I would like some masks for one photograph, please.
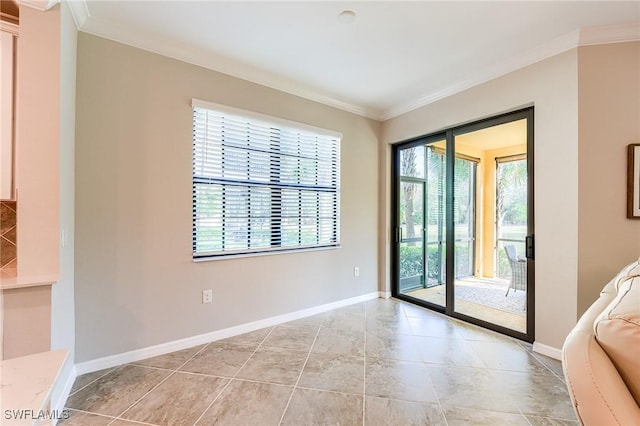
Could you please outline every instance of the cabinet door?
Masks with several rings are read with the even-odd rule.
[[[14,36],[10,33],[2,31],[1,36],[0,71],[0,199],[12,199],[14,183],[13,180],[13,116],[14,66]]]

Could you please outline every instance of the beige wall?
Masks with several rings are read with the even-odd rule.
[[[76,141],[76,237],[75,241],[76,363],[158,344],[377,291],[378,249],[378,147],[379,123],[358,116],[242,80],[86,34],[80,32],[78,42]],[[190,103],[193,97],[342,132],[341,249],[193,263],[191,259],[191,183],[192,115]],[[201,304],[201,291],[213,289],[213,304]],[[353,278],[353,266],[360,266],[360,277]]]
[[[391,213],[390,206],[390,197],[391,165],[390,161],[391,155],[391,145],[383,143],[380,141],[378,151],[378,184],[379,194],[378,217],[378,265],[377,278],[378,290],[387,296],[391,296],[391,289],[389,283],[391,267],[391,252],[390,247],[391,239],[389,222]]]
[[[535,150],[534,154],[535,164],[536,281],[536,342],[556,348],[561,347],[565,337],[576,321],[578,216],[578,132],[577,51],[573,50],[553,57],[442,100],[384,122],[382,130],[382,141],[385,160],[381,162],[380,173],[385,176],[379,197],[386,207],[378,209],[381,215],[381,227],[388,236],[389,230],[390,181],[389,176],[390,144],[459,124],[530,105],[535,105]],[[381,276],[384,288],[389,288],[389,264]],[[387,237],[384,250],[389,250]]]
[[[604,284],[609,280],[624,266],[640,256],[640,221],[626,219],[626,145],[640,142],[640,42],[634,42],[584,47],[579,48],[578,63],[579,106],[579,183],[578,296],[578,314],[582,314],[597,297]]]
[[[18,208],[18,242],[17,246],[19,263],[18,273],[23,276],[57,274],[59,267],[59,190],[60,68],[59,7],[43,12],[23,6],[20,11],[20,35],[18,39],[16,121],[16,172]]]

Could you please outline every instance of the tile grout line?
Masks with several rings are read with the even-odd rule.
[[[213,400],[204,410],[194,423],[194,426],[203,418],[206,413],[220,397],[229,386],[239,373],[244,367],[252,358],[262,346],[262,345],[273,332],[277,326],[273,326],[269,332],[261,341],[257,346],[252,353],[242,365],[236,372],[233,377],[229,378],[227,383],[223,388],[216,396]]]
[[[565,378],[560,376],[545,363],[541,361],[541,360],[536,353],[532,351],[531,354],[536,361],[541,364],[548,370],[552,373],[552,375],[556,377],[562,381],[564,383]],[[560,360],[561,366],[562,368],[562,363]]]
[[[91,381],[85,385],[73,392],[69,394],[69,398],[87,387],[106,376],[107,375],[122,367],[123,366],[118,366],[112,368],[108,371],[102,375]],[[83,411],[81,410],[75,410],[78,411]],[[72,409],[74,408],[69,408]]]
[[[436,398],[438,402],[438,406],[440,409],[440,413],[441,411],[442,418],[444,418],[445,424],[447,426],[449,425],[447,417],[446,418],[444,407],[442,406],[441,399],[431,377],[431,370],[428,364],[430,364],[425,362],[426,365],[427,363],[427,367],[429,374],[429,379],[433,388]]]
[[[201,414],[195,421],[193,424],[194,426],[203,418],[205,414],[211,407],[220,397],[229,386],[233,380],[233,378],[228,378],[228,381],[223,388],[216,396],[210,404],[205,408]]]
[[[143,399],[152,392],[165,382],[171,377],[177,373],[174,369],[171,373],[139,398],[132,404],[118,415],[116,417],[113,421],[108,424],[110,425],[117,420],[124,420],[129,421],[129,419],[125,419],[121,417],[123,415],[132,408]],[[136,367],[143,368],[147,367],[138,366]],[[135,419],[130,421],[136,421]],[[168,370],[163,370],[166,371]]]
[[[430,365],[436,363],[431,363],[424,361],[424,355],[422,364],[427,368],[429,376],[429,380],[430,382],[437,400],[439,409],[440,409],[440,413],[445,422],[445,425],[448,426],[449,424],[444,411],[444,407],[442,405],[440,397],[436,388],[433,382],[431,375]],[[401,305],[401,309],[409,325],[409,327],[412,331],[412,332],[415,337],[415,332],[413,328],[409,317],[405,308],[405,306]]]
[[[183,371],[176,371],[167,369],[163,369],[144,366],[139,366],[141,367],[150,368],[162,371],[171,371],[185,375],[190,375],[204,377],[216,378],[226,380],[232,379],[236,381],[282,387],[291,388],[293,385],[253,379],[241,378],[235,377],[231,378],[229,377]],[[354,396],[362,396],[361,394],[331,390],[308,386],[298,386],[297,389],[305,389]],[[102,415],[111,418],[117,418],[113,416],[68,407],[64,407],[71,410],[80,411],[84,411],[88,413]],[[347,355],[342,355],[346,357],[363,358]],[[128,421],[127,419],[121,419]]]
[[[529,420],[519,407],[517,407],[518,411],[529,425],[532,426],[533,426]]]
[[[69,411],[73,411],[77,412],[82,413],[93,415],[100,417],[105,417],[103,418],[111,419],[111,421],[116,420],[116,418],[115,417],[104,414],[89,411],[65,407],[65,410]]]
[[[186,363],[192,360],[195,356],[208,347],[210,343],[207,343],[184,363],[175,369],[165,369],[156,367],[134,364],[138,367],[147,368],[164,371],[170,371],[170,374],[147,392],[122,412],[111,422],[108,424],[110,425],[118,420],[123,420],[130,421],[129,419],[125,419],[121,417],[123,415],[132,408],[138,403],[161,385],[178,372],[178,369],[183,367]],[[128,365],[134,365],[133,362]],[[143,423],[144,424],[151,424],[149,423]],[[136,420],[130,420],[136,422]]]
[[[160,425],[152,423],[143,422],[136,420],[125,419],[119,418],[114,418],[112,422],[109,423],[109,426],[110,425],[117,421],[123,421],[129,423],[138,424],[148,426],[160,426]]]
[[[361,395],[360,394],[347,392],[332,390],[323,389],[314,387],[304,386],[297,386],[296,389],[302,389],[307,390],[318,391],[324,393],[328,393],[341,395],[350,396],[360,397]],[[282,385],[285,386],[287,385]]]
[[[188,363],[193,360],[196,356],[209,347],[209,345],[213,342],[208,342],[210,343],[205,344],[202,348],[195,353],[182,364],[175,369],[174,371],[178,372],[182,368]]]
[[[283,411],[282,415],[278,424],[281,425],[283,421],[294,394],[306,366],[312,350],[316,342],[321,329],[321,324],[317,330],[313,341],[309,349],[304,363],[301,369],[295,384],[294,383],[293,389],[285,407]]]
[[[173,368],[169,368],[159,367],[141,364],[135,362],[124,364],[138,367],[142,367],[150,369],[158,370],[163,371],[176,372],[177,370]]]
[[[183,372],[179,370],[192,360],[199,354],[215,342],[210,342],[203,345],[203,347],[197,351],[188,359],[175,369],[168,369],[157,367],[141,365],[141,364],[130,363],[130,365],[134,365],[141,367],[165,371],[171,371],[171,373],[163,380],[137,400],[123,412],[118,415],[114,421],[119,420],[123,420],[130,421],[121,417],[124,414],[148,395],[171,377],[177,373],[183,373],[188,374],[191,372]],[[224,379],[228,379],[229,381],[214,400],[215,401],[231,382],[233,378],[223,377],[218,377]],[[199,420],[209,408],[208,406],[197,420]],[[219,376],[203,375],[201,376],[216,377]],[[250,357],[257,351],[257,347]],[[194,375],[199,373],[190,373]],[[271,333],[271,330],[267,336]]]

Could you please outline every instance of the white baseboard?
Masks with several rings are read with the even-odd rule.
[[[536,342],[533,342],[533,351],[552,358],[558,360],[562,360],[562,353],[561,349],[556,348]]]
[[[387,299],[391,298],[391,292],[386,291],[388,292],[379,291],[378,293],[378,297],[380,298]]]
[[[377,291],[359,296],[309,308],[248,323],[216,331],[169,342],[83,362],[75,365],[75,374],[80,375],[156,356],[223,339],[302,318],[373,299],[381,297]]]

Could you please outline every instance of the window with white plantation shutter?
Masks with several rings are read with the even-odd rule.
[[[339,246],[340,230],[340,135],[333,132],[193,99],[193,257],[200,258],[239,255]]]

